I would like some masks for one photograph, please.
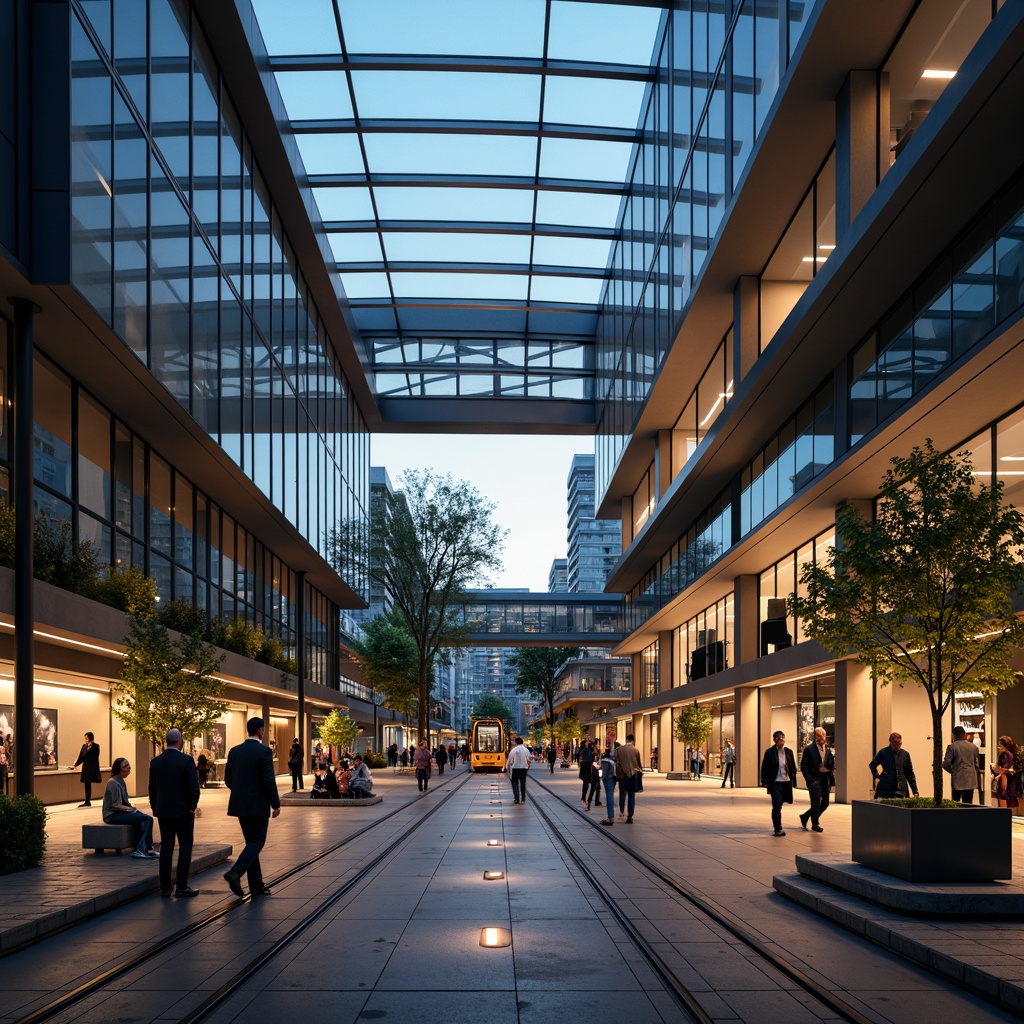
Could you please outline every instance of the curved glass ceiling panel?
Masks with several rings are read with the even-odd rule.
[[[351,119],[353,115],[347,77],[343,71],[312,71],[292,72],[280,71],[275,75],[289,118],[293,121],[329,119]]]
[[[477,120],[537,121],[540,104],[540,77],[532,75],[473,72],[430,71],[353,71],[352,78],[360,118],[400,118]]]
[[[364,144],[371,169],[378,173],[507,175],[534,176],[537,140],[528,138],[469,135],[382,133],[364,135]]]
[[[373,221],[374,215],[369,188],[352,186],[351,187],[319,188],[312,189],[322,220],[327,221]]]
[[[390,293],[387,275],[382,273],[344,273],[340,275],[348,299],[382,299],[390,302]]]
[[[340,264],[381,262],[383,258],[379,237],[376,232],[349,232],[347,233],[329,233],[328,236],[335,259]]]
[[[531,224],[534,193],[525,189],[414,187],[391,186],[374,188],[378,213],[383,221],[400,220],[495,221]],[[616,209],[619,197],[614,197]]]
[[[657,34],[662,12],[657,8],[625,4],[581,3],[570,0],[556,0],[552,3],[547,57],[554,59],[595,61],[645,65],[652,61],[652,43]]]
[[[591,78],[583,80],[567,76],[550,76],[546,82],[545,91],[543,121],[555,124],[597,125],[636,129],[637,117],[646,89],[646,83],[639,81]]]
[[[521,276],[496,274],[410,273],[395,272],[390,275],[396,299],[407,298],[449,298],[453,296],[472,299],[511,299],[526,300],[528,279],[525,275]],[[459,300],[451,300],[454,305]]]
[[[541,399],[590,397],[598,310],[632,161],[668,3],[553,0],[253,0],[302,165],[295,168],[301,186],[310,185],[327,233],[327,256],[348,297],[354,325],[381,355],[380,369],[393,376],[395,394],[504,394]],[[427,374],[411,363],[423,337],[442,337],[459,349],[489,339],[544,354],[553,341],[587,354],[572,382],[555,379],[560,370],[543,355],[517,373],[504,370],[462,382],[462,359],[443,374]]]
[[[364,174],[364,166],[357,137],[353,135],[331,135],[299,134],[294,137],[306,171],[309,175],[324,174]]]
[[[384,232],[384,243],[389,261],[498,263],[527,264],[530,259],[530,236],[505,235],[482,233],[425,232],[421,233],[396,232]]]
[[[535,264],[544,266],[575,267],[603,269],[607,263],[611,245],[610,240],[590,239],[555,236],[538,236],[534,243],[533,259]]]
[[[268,53],[272,55],[291,54],[340,54],[341,49],[331,0],[302,0],[301,17],[297,17],[295,7],[279,0],[252,0],[252,6],[255,12]]]
[[[540,177],[549,178],[595,180],[614,182],[625,181],[633,146],[629,143],[545,137],[541,143]]]
[[[459,54],[493,56],[542,56],[545,7],[543,0],[515,0],[511,3],[473,0],[338,0],[346,43],[349,52],[364,52],[434,54]]]
[[[533,276],[531,287],[531,299],[535,301],[564,302],[597,305],[604,283],[604,278],[591,278],[555,277]]]
[[[541,224],[591,226],[611,229],[616,226],[621,200],[620,195],[582,192],[558,192],[542,190],[537,193],[536,220]]]

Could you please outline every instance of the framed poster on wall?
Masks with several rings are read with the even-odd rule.
[[[33,708],[33,764],[37,767],[58,768],[58,713],[56,709]],[[8,756],[9,762],[13,765],[13,745],[16,741],[14,711],[13,705],[0,704],[0,732],[9,744]]]

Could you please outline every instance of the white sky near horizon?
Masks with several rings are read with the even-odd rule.
[[[496,505],[493,520],[509,531],[503,553],[504,569],[490,581],[495,587],[526,587],[534,591],[547,591],[551,561],[567,556],[567,478],[574,454],[593,454],[593,438],[571,436],[407,434],[374,434],[371,438],[371,465],[385,467],[393,485],[398,487],[398,478],[405,469],[430,469],[470,483],[487,499]]]

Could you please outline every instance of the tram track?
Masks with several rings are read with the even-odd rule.
[[[583,813],[573,804],[537,779],[537,785],[608,842],[625,852],[634,862],[694,908],[728,932],[765,963],[795,984],[823,1007],[849,1024],[875,1024],[871,1019],[818,983],[797,966],[774,951],[766,938],[745,925],[733,914],[714,901],[692,889]],[[711,1020],[704,1012],[696,998],[635,927],[618,905],[613,895],[596,876],[585,860],[536,800],[532,805],[571,860],[586,878],[663,984],[696,1023],[705,1024]]]
[[[425,812],[393,839],[340,887],[263,952],[247,964],[182,1020],[180,1024],[198,1024],[267,963],[276,956],[414,834],[473,778],[473,773],[468,772]],[[226,918],[253,899],[250,894],[208,912],[180,928],[107,968],[28,1014],[15,1020],[13,1024],[41,1024],[76,1007],[89,997],[111,987],[115,982],[160,956],[177,950],[214,924]],[[303,873],[349,845],[373,833],[386,823],[417,805],[417,799],[388,813],[290,868],[267,880],[268,887],[276,886]]]

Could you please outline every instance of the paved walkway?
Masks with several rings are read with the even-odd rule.
[[[610,832],[761,934],[820,983],[848,994],[872,1020],[900,1022],[958,1019],[960,1012],[970,1012],[972,1023],[1017,1019],[1019,1008],[1005,1001],[1002,1009],[956,993],[958,988],[909,963],[890,948],[871,945],[825,917],[781,898],[773,889],[774,876],[793,876],[796,855],[811,853],[850,856],[850,807],[834,804],[823,818],[825,833],[804,832],[797,824],[802,802],[784,810],[785,839],[771,835],[769,803],[762,790],[722,789],[716,779],[669,781],[662,776],[647,776],[632,826],[618,820]],[[43,869],[0,878],[0,953],[16,941],[23,944],[31,927],[62,928],[156,887],[156,863],[82,851],[80,825],[96,818],[95,812],[68,805],[49,809],[47,859]],[[374,775],[383,804],[322,813],[314,807],[288,807],[271,825],[263,870],[269,878],[382,815],[418,798],[414,777],[379,769]],[[919,921],[894,918],[895,930],[961,964],[964,979],[985,968],[1009,980],[1024,979],[1024,924],[1015,922]],[[240,838],[235,820],[227,818],[225,790],[205,790],[197,830],[197,849],[221,861]],[[660,936],[693,964],[693,971],[706,977],[725,950],[723,940],[697,921],[681,929],[666,918]],[[545,917],[545,944],[575,944],[587,930],[586,916],[535,903],[537,914]],[[171,913],[166,901],[148,898],[108,916],[120,932],[126,919],[139,942],[153,935],[158,915]],[[204,897],[176,907],[177,915],[204,911],[229,895],[220,877],[223,867],[196,877]],[[574,804],[580,787],[575,770],[533,768],[530,789],[542,783]],[[576,830],[584,815],[563,807],[562,826],[600,862],[609,858],[597,833]],[[720,1019],[762,1020],[785,1010],[757,1004],[753,991],[750,1006]],[[23,953],[0,960],[0,992],[18,988],[15,979]],[[1014,824],[1014,874],[1024,881],[1024,821]],[[445,978],[446,944],[441,940],[432,948],[437,978],[423,978],[424,990]],[[65,936],[55,935],[37,947],[47,958],[64,956]],[[530,959],[517,957],[514,970],[519,983],[527,982]],[[438,914],[439,936],[459,916]],[[465,900],[455,886],[449,900],[453,909]],[[448,773],[431,781],[434,790],[453,780]],[[594,808],[587,817],[597,820],[605,810]],[[560,1009],[573,1012],[563,997],[557,998]],[[451,1012],[460,1012],[458,1001],[449,1000]],[[16,1019],[9,1009],[0,1019]],[[288,986],[292,998],[304,995]]]

